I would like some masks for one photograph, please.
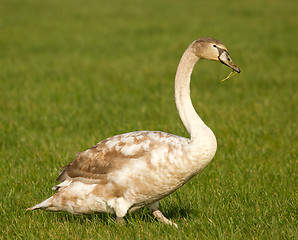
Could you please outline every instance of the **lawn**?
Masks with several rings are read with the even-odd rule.
[[[0,201],[0,239],[297,239],[297,130],[298,28],[297,1],[262,0],[240,1],[141,0],[89,1],[76,0],[70,1],[0,0]],[[178,229],[158,223],[146,208],[125,216],[126,225],[115,224],[114,216],[105,214],[80,215],[76,216],[64,212],[24,211],[30,207],[50,196],[61,167],[72,161],[77,152],[83,151],[111,135],[138,130],[158,130],[188,137],[175,108],[173,93],[175,71],[182,53],[193,40],[204,36],[210,36],[218,39],[226,45],[234,61],[242,70],[241,74],[221,83],[231,70],[216,62],[200,61],[193,72],[191,95],[196,110],[217,136],[218,148],[215,158],[203,172],[174,193],[160,201],[161,209],[166,216],[179,225]]]

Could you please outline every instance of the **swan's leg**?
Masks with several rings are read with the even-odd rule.
[[[125,223],[125,219],[124,221],[123,217],[116,217],[116,222],[121,225],[124,225]]]
[[[159,220],[157,221],[159,221],[166,224],[176,226],[174,227],[178,228],[177,224],[174,223],[165,217],[160,210],[158,210],[159,203],[157,202],[159,201],[155,202],[151,204],[147,205],[148,208],[152,210],[153,216]]]
[[[123,218],[126,214],[128,210],[131,206],[132,204],[124,199],[125,198],[119,198],[116,200],[116,204],[114,205],[114,209],[116,216],[116,222],[119,224],[123,225],[125,224],[125,220]]]
[[[177,229],[178,227],[176,223],[174,223],[165,217],[160,210],[156,209],[158,210],[152,210],[152,212],[154,216],[155,217],[161,222],[171,225],[175,226]]]

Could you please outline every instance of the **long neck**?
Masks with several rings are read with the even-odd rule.
[[[194,141],[198,139],[204,130],[209,129],[198,115],[195,110],[192,104],[190,96],[190,86],[191,74],[195,65],[199,59],[192,51],[190,46],[184,53],[180,61],[179,65],[177,69],[175,80],[175,96],[176,106],[180,117],[183,123],[191,137],[191,140]]]

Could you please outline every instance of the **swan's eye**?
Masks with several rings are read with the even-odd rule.
[[[217,47],[215,44],[212,46],[216,48]]]

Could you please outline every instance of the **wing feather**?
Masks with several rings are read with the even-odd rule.
[[[141,131],[137,132],[133,132],[115,136],[109,138],[100,142],[86,151],[77,154],[76,159],[66,166],[57,179],[58,182],[63,181],[69,178],[75,179],[76,178],[80,178],[92,180],[101,180],[105,178],[107,174],[123,167],[123,165],[128,164],[131,159],[135,159],[143,157],[155,148],[159,147],[163,144],[167,144],[169,147],[169,141],[172,140],[185,139],[180,137],[170,134],[157,131],[153,132],[149,131]]]

